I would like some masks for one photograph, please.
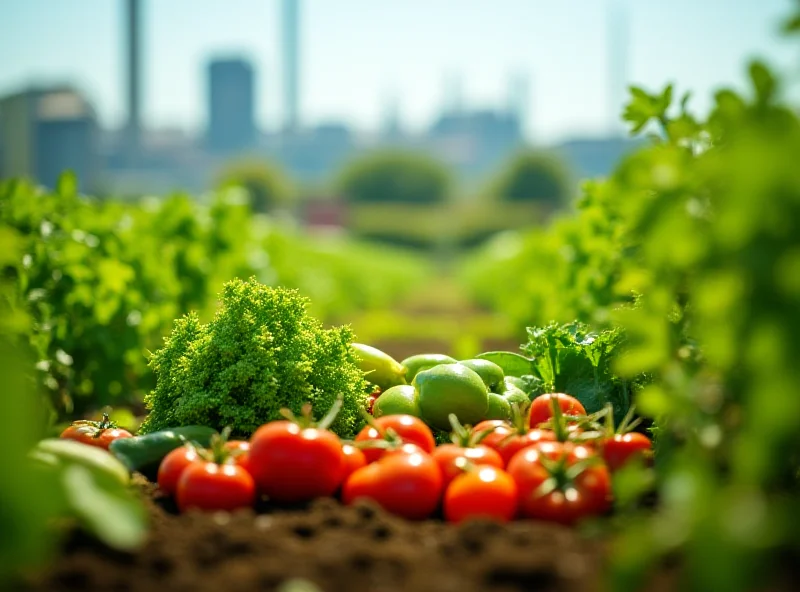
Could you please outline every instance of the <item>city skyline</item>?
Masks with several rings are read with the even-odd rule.
[[[423,12],[419,0],[382,3],[380,8],[362,0],[335,3],[341,10],[315,0],[300,2],[301,121],[312,126],[328,121],[343,121],[361,131],[377,131],[385,125],[386,96],[392,97],[401,124],[414,132],[430,127],[446,104],[445,79],[457,76],[467,108],[504,109],[509,102],[509,81],[521,75],[530,82],[525,133],[531,140],[549,142],[576,134],[601,135],[611,130],[608,54],[607,31],[608,14],[613,0],[582,2],[583,11],[575,11],[576,0],[553,5],[515,0],[499,1],[488,14],[486,5],[440,2]],[[278,131],[284,116],[280,3],[239,0],[220,13],[221,2],[173,0],[169,3],[143,2],[142,119],[146,128],[181,128],[199,136],[207,129],[208,115],[203,94],[205,67],[214,58],[236,55],[252,61],[257,81],[257,125],[265,131]],[[125,121],[123,12],[125,3],[88,0],[78,3],[30,0],[3,4],[0,11],[10,33],[0,40],[0,56],[14,52],[15,59],[0,61],[0,94],[17,91],[33,83],[71,83],[84,91],[96,109],[102,126],[120,128]],[[757,54],[780,66],[789,63],[792,55],[774,33],[777,21],[791,6],[787,0],[767,0],[757,3],[710,1],[695,10],[697,18],[681,24],[681,44],[674,45],[676,25],[666,8],[651,0],[628,3],[627,79],[654,88],[676,78],[696,93],[692,104],[700,110],[707,106],[710,90],[721,83],[742,84],[745,58]],[[42,38],[34,43],[18,42],[35,24]],[[654,22],[658,22],[664,41],[647,39]],[[93,35],[76,34],[86,23],[97,23]],[[727,6],[725,26],[709,27]],[[165,35],[183,13],[182,26],[170,36]],[[519,32],[536,13],[548,19],[530,20],[530,33]],[[471,33],[482,32],[481,43],[468,43]],[[688,1],[671,2],[675,13],[686,14],[677,5]],[[414,15],[428,15],[413,27]],[[642,73],[640,62],[652,65]],[[707,47],[697,45],[699,33]],[[501,32],[508,41],[496,43]]]

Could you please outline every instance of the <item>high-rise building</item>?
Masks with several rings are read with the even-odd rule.
[[[211,62],[208,67],[208,110],[209,116],[207,138],[209,149],[219,153],[232,153],[248,149],[253,145],[256,137],[254,89],[254,72],[250,63],[243,59],[219,59]]]
[[[282,5],[281,31],[282,39],[284,109],[284,129],[288,131],[296,131],[300,125],[299,100],[299,32],[299,0],[283,0]]]
[[[141,47],[140,43],[141,39],[140,21],[141,17],[141,5],[140,0],[127,0],[125,16],[126,31],[127,35],[126,42],[126,54],[127,62],[125,70],[126,82],[127,116],[125,139],[126,149],[130,158],[135,159],[141,144]]]
[[[54,187],[61,173],[68,169],[76,173],[81,189],[91,190],[96,179],[97,167],[97,135],[95,114],[88,102],[74,89],[67,87],[54,87],[45,89],[31,89],[0,99],[0,143],[4,146],[3,157],[0,163],[0,175],[7,177],[28,177],[48,187]]]

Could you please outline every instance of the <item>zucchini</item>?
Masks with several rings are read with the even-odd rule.
[[[205,447],[209,445],[211,436],[218,432],[212,428],[201,426],[185,426],[177,428],[164,430],[144,435],[118,439],[111,443],[109,450],[130,472],[136,471],[147,473],[157,468],[163,458],[171,451],[187,442],[195,442],[201,446]]]

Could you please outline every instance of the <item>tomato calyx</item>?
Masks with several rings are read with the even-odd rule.
[[[93,438],[100,438],[104,431],[110,429],[118,429],[118,426],[116,422],[110,420],[108,413],[104,412],[100,421],[86,420],[79,420],[72,422],[72,426],[76,427],[81,432],[91,436]]]
[[[240,449],[231,449],[226,446],[230,436],[231,431],[231,427],[225,427],[221,433],[217,433],[211,436],[210,442],[208,447],[204,448],[200,446],[195,442],[188,442],[184,444],[187,448],[194,449],[200,459],[205,461],[219,465],[232,464],[238,456],[245,452]]]
[[[578,489],[576,479],[587,470],[603,462],[596,456],[591,456],[572,463],[568,462],[569,452],[563,451],[557,459],[548,458],[544,454],[540,454],[538,460],[549,476],[532,494],[536,497],[543,497],[555,491],[561,491],[569,498],[568,491]]]
[[[383,428],[372,422],[368,424],[376,430],[381,437],[380,439],[374,439],[348,442],[353,446],[360,449],[381,449],[387,451],[400,449],[403,445],[408,443],[391,427]]]
[[[511,419],[507,424],[510,431],[503,439],[498,442],[498,445],[503,446],[517,437],[526,435],[530,430],[528,426],[524,409],[520,404],[516,403],[511,405]],[[483,438],[484,437],[495,430],[492,428],[484,430]]]
[[[462,448],[474,448],[480,444],[486,437],[494,431],[494,428],[489,428],[482,430],[476,432],[461,424],[455,414],[451,413],[448,417],[452,430],[451,429],[450,438],[452,443]]]
[[[382,427],[371,414],[362,411],[362,416],[368,426],[376,431],[381,439],[358,440],[349,443],[353,446],[360,449],[381,449],[387,451],[400,449],[404,444],[408,443],[391,427]]]
[[[320,421],[315,422],[312,415],[312,405],[306,402],[301,409],[301,414],[298,418],[289,408],[282,408],[279,413],[287,420],[292,422],[302,429],[315,429],[324,430],[328,429],[335,419],[343,405],[343,400],[340,395],[334,402],[324,417]]]
[[[602,413],[605,415],[603,427],[603,436],[607,438],[612,438],[616,435],[623,435],[632,431],[641,424],[642,418],[637,416],[634,420],[635,406],[631,405],[620,424],[615,429],[613,407],[611,403],[607,403]]]
[[[553,417],[539,427],[552,430],[558,442],[590,443],[603,437],[603,432],[599,430],[599,421],[607,412],[607,408],[590,415],[573,415],[564,413],[556,397],[550,397],[550,403]]]

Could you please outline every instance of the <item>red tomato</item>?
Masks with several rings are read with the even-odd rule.
[[[544,442],[521,451],[512,458],[507,470],[518,486],[519,513],[522,517],[552,521],[569,525],[587,516],[603,513],[611,506],[611,483],[608,469],[601,463],[588,466],[576,476],[571,477],[565,474],[570,467],[593,456],[592,451],[586,447],[569,443],[553,442]],[[556,465],[555,474],[548,469],[544,461],[563,461],[563,465]],[[549,479],[554,487],[548,492],[542,493],[540,488]]]
[[[129,431],[117,427],[114,423],[109,421],[108,414],[104,413],[102,421],[93,421],[83,420],[75,421],[60,434],[60,438],[75,440],[90,445],[102,448],[107,450],[112,442],[117,439],[133,437]]]
[[[168,453],[161,461],[158,471],[157,481],[160,489],[169,495],[175,495],[180,477],[187,466],[201,460],[194,447],[182,446]]]
[[[502,522],[506,522],[512,519],[516,513],[517,505],[517,487],[510,475],[500,468],[493,466],[479,466],[456,477],[447,488],[444,497],[444,515],[448,521],[457,523],[469,518],[486,517]]]
[[[631,432],[623,434],[616,434],[612,437],[604,440],[602,446],[603,456],[608,467],[611,471],[615,471],[621,467],[634,457],[647,457],[652,448],[652,443],[648,437],[638,432]]]
[[[586,415],[586,410],[578,399],[566,394],[560,393],[541,394],[532,401],[529,411],[528,420],[529,427],[534,428],[538,427],[542,423],[547,422],[553,415],[553,411],[551,398],[555,397],[562,412],[568,415]]]
[[[408,519],[423,519],[431,515],[437,508],[442,492],[442,477],[438,464],[427,454],[419,450],[408,449],[406,444],[403,448],[385,455],[375,462],[355,471],[345,482],[342,492],[342,501],[349,506],[357,499],[366,498],[372,499],[387,511]]]
[[[224,446],[226,450],[233,452],[238,452],[234,457],[235,462],[250,473],[249,460],[250,443],[247,441],[236,440],[226,441]]]
[[[366,458],[363,452],[358,448],[349,444],[344,444],[342,447],[345,468],[344,473],[344,479],[346,479],[354,472],[367,464]]]
[[[464,471],[456,465],[456,460],[460,458],[464,458],[474,465],[490,465],[502,469],[505,465],[501,456],[494,450],[486,446],[480,445],[473,447],[463,447],[452,444],[445,444],[437,447],[431,455],[438,463],[442,473],[444,487],[448,486],[452,480],[464,473]]]
[[[435,440],[429,427],[420,419],[410,415],[392,415],[375,418],[374,423],[383,431],[391,428],[403,442],[408,442],[416,444],[426,452],[431,454],[435,447]],[[355,438],[357,442],[388,439],[379,430],[367,424]],[[379,448],[362,448],[368,463],[372,463],[383,456],[385,449]]]
[[[241,467],[234,463],[226,463],[221,465],[211,462],[195,462],[188,465],[182,473],[177,485],[177,503],[181,512],[194,508],[206,511],[224,510],[228,511],[253,506],[255,499],[255,484],[250,474]]]
[[[508,422],[501,420],[484,420],[475,425],[472,429],[473,433],[476,433],[488,430],[492,430],[489,434],[482,439],[480,443],[497,451],[501,441],[511,433],[514,429]]]
[[[382,391],[377,387],[373,392],[369,394],[367,405],[367,412],[372,415],[375,400],[379,397]]]
[[[249,457],[249,468],[259,489],[273,499],[279,501],[303,501],[331,495],[339,488],[344,476],[345,462],[341,444],[337,436],[328,430],[310,427],[304,429],[292,421],[276,421],[261,426],[252,436]]]
[[[527,447],[543,441],[556,441],[556,436],[551,430],[529,430],[525,427],[517,428],[499,420],[490,420],[479,423],[473,428],[474,432],[493,428],[492,432],[481,441],[481,445],[494,449],[501,457],[503,461],[503,467],[507,466],[512,457],[519,451]]]

